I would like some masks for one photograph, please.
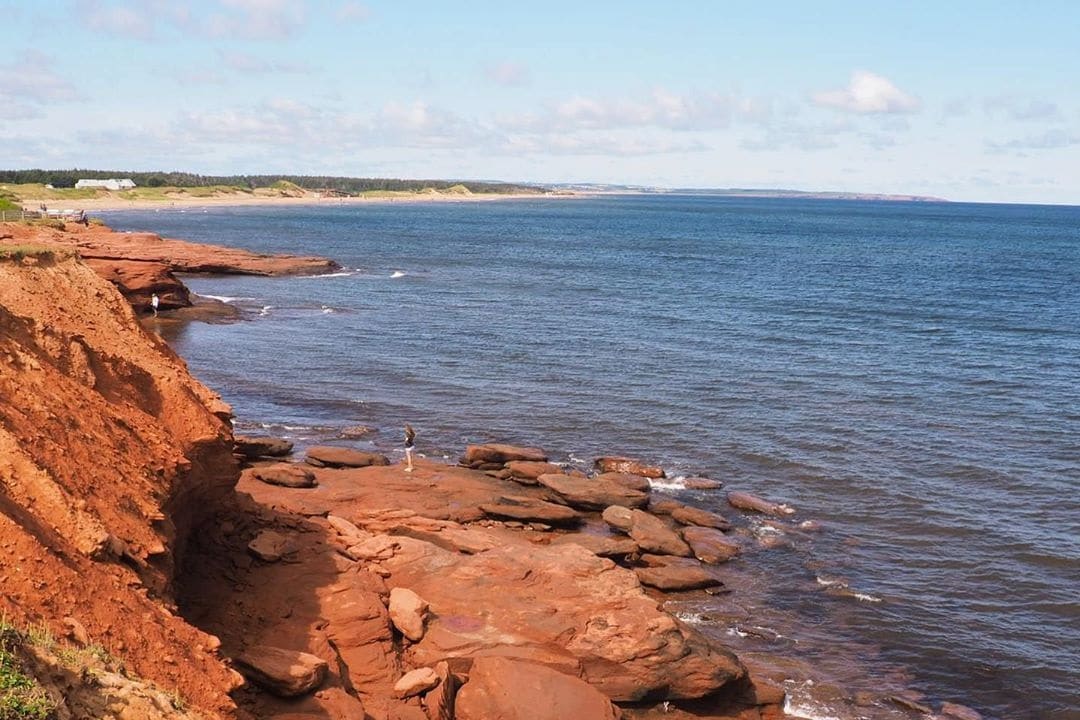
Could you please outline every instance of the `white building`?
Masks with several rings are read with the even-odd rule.
[[[117,179],[116,178],[103,180],[89,179],[81,179],[76,182],[75,189],[92,188],[100,188],[110,190],[127,190],[135,188],[136,184],[130,179]]]

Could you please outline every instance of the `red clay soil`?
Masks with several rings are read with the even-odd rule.
[[[0,588],[0,614],[15,625],[44,624],[59,638],[67,634],[66,617],[84,626],[90,640],[122,658],[130,669],[210,713],[230,713],[233,704],[227,693],[239,679],[217,656],[217,640],[194,628],[173,613],[173,571],[193,527],[202,521],[203,511],[230,495],[237,476],[228,423],[221,418],[229,411],[216,395],[190,377],[184,364],[164,342],[141,329],[132,310],[117,291],[76,259],[0,260]]]

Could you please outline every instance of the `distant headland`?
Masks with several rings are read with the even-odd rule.
[[[278,204],[341,204],[359,202],[467,202],[500,199],[628,194],[673,194],[753,198],[777,198],[906,202],[949,202],[942,198],[917,195],[751,188],[664,188],[648,186],[592,183],[515,183],[488,181],[370,178],[294,175],[240,175],[214,176],[183,172],[91,170],[81,169],[59,170],[0,170],[0,213],[27,212],[61,216],[96,210],[159,208],[163,206],[224,206]]]
[[[927,202],[942,203],[951,201],[941,197],[902,194],[889,194],[841,191],[812,191],[789,189],[747,188],[667,188],[651,186],[581,183],[543,185],[544,188],[581,193],[627,194],[670,194],[732,197],[849,200],[901,202]]]

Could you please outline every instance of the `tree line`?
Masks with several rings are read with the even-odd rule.
[[[333,190],[350,194],[372,191],[418,191],[428,188],[443,190],[460,185],[475,193],[517,193],[542,192],[538,187],[508,183],[444,180],[427,180],[380,178],[362,178],[330,176],[284,175],[238,175],[216,176],[182,172],[162,172],[114,171],[81,169],[59,170],[30,169],[26,170],[0,170],[0,183],[21,184],[50,184],[55,188],[72,188],[79,179],[131,178],[140,187],[203,187],[220,185],[251,188],[268,187],[282,181],[289,182],[308,190]]]

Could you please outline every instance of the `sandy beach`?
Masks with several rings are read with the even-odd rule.
[[[589,196],[584,194],[559,192],[561,193],[509,193],[505,194],[487,193],[463,194],[429,193],[409,193],[347,197],[333,197],[310,194],[299,197],[254,195],[243,193],[213,197],[176,196],[163,199],[125,199],[115,195],[90,199],[45,201],[49,210],[65,212],[93,211],[189,209],[232,207],[279,206],[330,206],[433,203],[469,203],[511,200],[560,199],[573,199]],[[40,200],[23,200],[24,210],[34,211],[39,209]]]

